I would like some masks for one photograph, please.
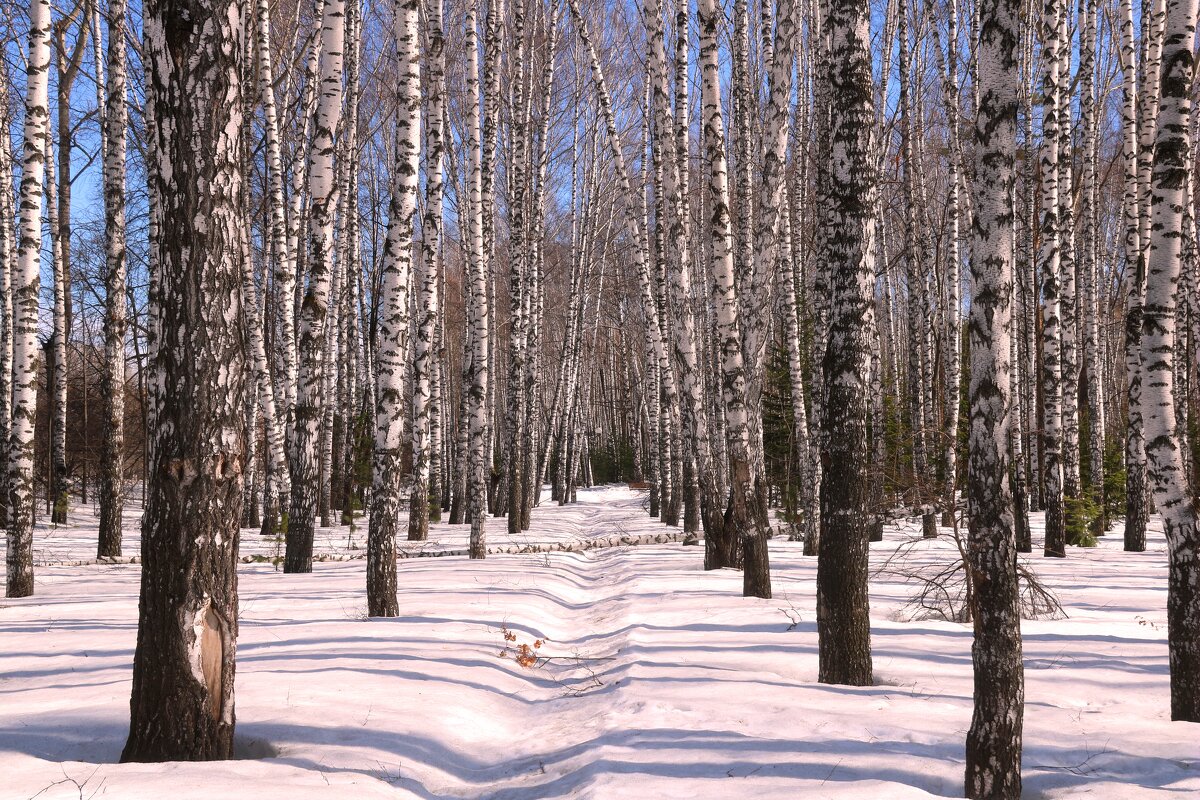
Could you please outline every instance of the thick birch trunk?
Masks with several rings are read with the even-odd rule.
[[[1197,506],[1189,487],[1183,457],[1186,438],[1177,426],[1174,392],[1178,297],[1184,238],[1183,224],[1191,153],[1190,128],[1193,109],[1190,90],[1194,76],[1193,46],[1197,19],[1197,0],[1167,0],[1162,42],[1162,68],[1150,198],[1151,233],[1148,242],[1145,300],[1142,312],[1141,346],[1144,372],[1143,405],[1148,476],[1156,505],[1162,515],[1169,553],[1167,606],[1169,659],[1171,674],[1171,720],[1200,722],[1200,529],[1197,524]]]
[[[237,558],[245,465],[245,345],[241,309],[244,218],[241,147],[243,131],[240,67],[244,50],[242,4],[224,1],[184,0],[146,5],[145,38],[155,121],[150,179],[159,203],[162,228],[172,233],[158,245],[158,320],[161,336],[152,364],[157,386],[152,470],[143,528],[140,621],[134,664],[130,733],[122,761],[206,760],[230,757],[234,727],[234,668],[237,628]],[[212,22],[204,27],[188,24],[197,18]],[[171,54],[191,53],[187,60],[172,59]]]
[[[14,275],[16,268],[16,231],[13,224],[15,213],[13,206],[13,156],[11,148],[11,136],[0,136],[0,460],[4,489],[0,490],[0,526],[8,527],[10,499],[8,481],[10,438],[12,423],[13,347]],[[8,86],[0,86],[0,125],[6,131],[11,129],[8,111]]]
[[[867,572],[868,565],[870,456],[867,429],[869,410],[869,333],[874,312],[875,268],[871,242],[877,185],[872,143],[874,112],[869,45],[870,13],[863,0],[830,0],[825,23],[829,39],[830,163],[818,162],[825,176],[829,228],[825,242],[832,298],[827,349],[823,361],[824,404],[822,418],[821,529],[817,581],[817,614],[820,682],[869,686],[872,680]]]
[[[1015,171],[1018,79],[1016,43],[1020,0],[1003,0],[981,7],[978,103],[975,128],[974,241],[971,268],[969,423],[967,476],[969,512],[968,549],[973,627],[974,710],[966,744],[965,795],[976,800],[1018,800],[1021,796],[1021,759],[1024,689],[1016,551],[1008,458],[1012,405],[1010,388],[1012,316],[1011,309],[1015,228]]]

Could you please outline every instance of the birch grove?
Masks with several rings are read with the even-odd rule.
[[[393,0],[141,0],[32,1],[6,8],[0,116],[0,415],[7,598],[43,592],[33,570],[54,560],[42,539],[87,527],[98,563],[137,560],[143,571],[127,760],[228,758],[232,749],[239,536],[273,550],[268,565],[317,586],[332,547],[365,560],[366,618],[410,616],[398,559],[449,543],[474,560],[510,552],[554,520],[591,520],[583,489],[619,485],[637,496],[642,520],[694,558],[687,586],[713,585],[734,570],[748,599],[802,591],[775,559],[793,554],[812,567],[817,683],[858,686],[877,683],[872,585],[889,568],[960,602],[948,619],[972,628],[975,711],[967,735],[964,792],[972,798],[1020,797],[1024,703],[1021,628],[1044,571],[1097,557],[1165,559],[1165,636],[1172,720],[1200,721],[1200,607],[1197,517],[1200,494],[1200,230],[1195,205],[1200,123],[1193,106],[1196,0],[726,0]],[[922,558],[949,564],[932,579]]]

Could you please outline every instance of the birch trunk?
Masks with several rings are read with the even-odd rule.
[[[949,146],[946,211],[947,220],[946,291],[946,322],[943,335],[945,383],[943,437],[945,443],[943,453],[944,463],[942,524],[946,527],[954,526],[957,501],[958,466],[957,461],[960,396],[961,350],[961,304],[960,199],[960,88],[958,74],[958,0],[949,0],[947,11],[948,19],[947,39],[949,43],[945,84],[946,112],[949,119]]]
[[[412,372],[413,464],[408,531],[408,540],[420,541],[427,538],[431,503],[437,500],[430,495],[432,394],[433,373],[436,369],[436,333],[438,324],[443,192],[443,138],[445,75],[444,41],[442,23],[442,0],[426,0],[426,62],[429,68],[427,79],[428,94],[424,119],[426,156],[426,205],[422,225],[422,249],[416,272],[418,318],[415,324]]]
[[[1152,120],[1138,120],[1137,58],[1134,39],[1133,0],[1120,0],[1120,21],[1122,80],[1122,145],[1123,187],[1122,204],[1124,228],[1123,249],[1125,274],[1127,278],[1124,354],[1126,376],[1127,424],[1124,444],[1126,501],[1124,539],[1124,550],[1134,552],[1144,551],[1146,546],[1146,524],[1148,515],[1145,446],[1141,400],[1142,389],[1141,326],[1142,301],[1145,281],[1145,264],[1142,251],[1141,224],[1140,160],[1139,155],[1141,129],[1152,124]]]
[[[10,493],[8,486],[10,439],[12,424],[13,347],[14,275],[16,268],[16,232],[14,228],[15,210],[13,206],[13,159],[11,135],[0,136],[0,464],[4,473],[3,488],[0,492],[0,524],[7,528],[9,523]],[[0,125],[4,131],[10,131],[9,106],[9,91],[6,84],[0,87]]]
[[[55,26],[58,161],[56,170],[52,154],[47,161],[47,200],[54,266],[54,331],[51,343],[53,354],[47,361],[47,369],[52,372],[51,415],[51,521],[55,524],[66,524],[69,505],[67,446],[68,345],[73,317],[72,299],[70,295],[72,227],[71,206],[73,179],[72,160],[75,128],[72,124],[71,103],[74,83],[79,74],[90,31],[86,21],[79,19],[85,7],[82,2],[75,5]],[[69,50],[66,40],[67,31],[78,22],[77,35]]]
[[[1148,243],[1145,300],[1142,312],[1141,346],[1144,371],[1143,406],[1148,476],[1156,505],[1162,514],[1169,554],[1167,607],[1172,720],[1200,722],[1200,537],[1195,500],[1189,489],[1182,452],[1187,440],[1177,426],[1174,393],[1178,296],[1184,237],[1183,225],[1191,153],[1190,130],[1193,109],[1190,90],[1194,76],[1193,46],[1197,19],[1197,0],[1167,0],[1162,42],[1162,67],[1156,132],[1154,138],[1150,202],[1151,232]]]
[[[926,487],[929,468],[926,419],[929,409],[927,398],[929,384],[928,331],[931,310],[927,296],[926,249],[918,232],[918,170],[913,139],[917,132],[912,109],[912,85],[911,48],[906,3],[901,2],[898,14],[899,67],[899,106],[901,133],[901,167],[904,190],[904,213],[903,248],[908,290],[908,401],[912,441],[913,477],[919,501],[924,509],[930,509]],[[926,538],[937,537],[936,518],[927,510],[922,514],[923,532]]]
[[[1015,230],[1015,176],[1018,79],[1016,43],[1020,0],[1004,0],[980,6],[979,77],[975,130],[974,237],[971,271],[969,426],[967,475],[969,512],[968,557],[972,591],[974,710],[966,744],[965,795],[976,800],[1018,800],[1021,796],[1021,760],[1024,690],[1018,578],[1008,458],[1012,402],[1010,389],[1012,317],[1011,308]]]
[[[725,129],[722,111],[717,39],[720,15],[714,0],[700,0],[697,11],[700,28],[700,61],[702,80],[703,139],[709,163],[709,174],[712,303],[716,312],[716,335],[720,361],[721,390],[730,477],[730,498],[724,520],[724,536],[740,542],[743,550],[743,592],[744,596],[771,597],[771,590],[765,532],[760,526],[753,507],[756,495],[751,460],[746,378],[739,321],[738,288],[735,274],[725,151]]]
[[[101,375],[101,391],[105,403],[104,432],[101,457],[98,557],[121,555],[124,494],[124,432],[126,285],[125,219],[126,129],[125,0],[108,0],[107,96],[103,122],[104,149],[105,264],[107,273],[104,327],[105,347],[105,367]]]
[[[825,27],[829,40],[829,63],[838,67],[828,77],[830,160],[817,162],[824,175],[829,228],[825,236],[825,253],[829,267],[831,303],[828,343],[822,365],[825,396],[822,417],[821,527],[817,581],[817,617],[819,641],[819,682],[869,686],[872,681],[869,609],[867,587],[870,485],[870,455],[867,431],[869,408],[869,334],[873,319],[875,267],[871,244],[877,182],[872,143],[874,108],[871,70],[869,5],[861,0],[829,0]]]
[[[1080,119],[1084,137],[1081,197],[1082,231],[1081,252],[1083,260],[1079,270],[1083,283],[1081,307],[1082,319],[1083,365],[1086,378],[1086,405],[1088,424],[1088,452],[1089,482],[1086,488],[1087,495],[1101,510],[1093,527],[1093,533],[1102,533],[1108,526],[1104,514],[1104,466],[1105,410],[1103,404],[1100,341],[1099,269],[1098,218],[1098,150],[1099,126],[1095,83],[1099,13],[1097,0],[1085,0],[1081,14],[1083,18],[1080,64]]]
[[[1060,41],[1059,16],[1064,13],[1060,0],[1045,0],[1041,22],[1044,36],[1042,85],[1043,99],[1042,143],[1040,155],[1042,208],[1039,261],[1042,273],[1043,319],[1042,363],[1045,506],[1046,513],[1044,555],[1065,558],[1064,469],[1061,452],[1063,431],[1061,372],[1062,368],[1062,330],[1060,316],[1060,287],[1061,259],[1059,177],[1060,141],[1059,124],[1068,117],[1066,104],[1062,103],[1059,48],[1066,45]]]
[[[69,335],[66,303],[67,281],[59,214],[57,169],[55,163],[53,135],[47,139],[46,179],[46,201],[51,254],[53,287],[52,304],[52,334],[44,346],[47,390],[50,402],[50,472],[47,493],[51,524],[66,524],[69,504],[66,479],[66,402],[67,398],[66,365],[66,342]],[[60,159],[70,156],[60,155]]]
[[[368,538],[367,592],[369,616],[397,616],[395,545],[399,524],[402,440],[406,406],[403,395],[408,342],[409,285],[413,253],[413,226],[419,187],[421,116],[421,88],[419,26],[420,0],[398,0],[394,25],[398,74],[395,158],[380,287],[380,313],[376,355],[377,387],[373,464],[373,483]]]
[[[509,189],[510,270],[509,281],[510,307],[506,415],[504,430],[505,445],[501,451],[501,474],[505,492],[501,509],[506,512],[508,534],[519,533],[524,490],[522,484],[524,473],[521,445],[525,427],[526,311],[528,260],[526,203],[527,199],[528,135],[530,119],[529,98],[526,88],[527,57],[524,0],[514,0],[512,11],[513,28],[510,67],[513,92],[510,127],[511,151],[507,173]]]
[[[479,54],[477,39],[477,11],[473,2],[467,13],[465,32],[468,61],[467,68],[469,177],[468,220],[468,258],[469,280],[468,320],[471,347],[463,387],[468,459],[465,490],[467,511],[471,524],[468,555],[473,559],[483,559],[486,554],[486,525],[488,513],[488,394],[490,361],[488,272],[484,253],[483,152],[486,144],[481,140],[484,130],[481,111],[484,98],[480,97]]]
[[[161,336],[152,365],[158,383],[154,459],[143,527],[139,631],[134,663],[130,732],[121,761],[218,760],[231,756],[234,727],[234,666],[238,620],[237,561],[245,463],[245,347],[241,309],[244,216],[241,147],[243,133],[241,67],[244,47],[243,4],[226,0],[176,0],[146,5],[145,40],[156,123],[150,172],[163,229],[172,233],[158,245],[158,318]],[[171,53],[190,53],[190,59],[173,59]],[[202,27],[190,23],[198,18],[212,22]]]
[[[343,86],[342,80],[345,36],[344,0],[326,0],[321,18],[320,97],[313,121],[313,136],[308,171],[308,190],[310,197],[308,284],[304,296],[297,349],[298,371],[292,449],[292,490],[287,532],[284,571],[288,573],[311,573],[316,508],[319,497],[320,437],[324,406],[325,343],[333,256],[333,228],[337,198],[334,162],[334,139],[342,112]]]
[[[12,426],[9,447],[9,513],[6,556],[6,597],[32,596],[34,588],[32,552],[34,505],[34,436],[37,407],[37,381],[39,348],[37,340],[42,228],[42,207],[46,161],[51,155],[49,144],[48,85],[51,15],[49,0],[30,0],[24,133],[19,206],[18,251],[12,282],[13,326]]]
[[[298,114],[302,115],[301,138],[292,156],[291,193],[289,204],[287,243],[282,258],[277,253],[275,281],[279,345],[277,370],[282,388],[277,394],[289,435],[290,468],[294,470],[298,430],[295,414],[298,395],[299,363],[296,298],[300,295],[304,283],[298,277],[302,255],[300,242],[306,220],[305,198],[312,194],[310,161],[328,156],[317,151],[318,144],[332,148],[333,129],[327,132],[320,129],[321,115],[329,116],[324,110],[333,99],[325,97],[325,68],[332,69],[335,57],[339,67],[338,84],[340,89],[341,48],[344,36],[337,41],[339,51],[334,57],[325,53],[339,26],[325,22],[327,15],[326,0],[317,0],[313,18],[320,21],[307,55],[304,73],[304,89]],[[333,177],[329,175],[317,179],[323,184],[328,182],[331,188]],[[292,475],[293,489],[299,476]],[[340,114],[340,93],[336,112]],[[322,91],[318,110],[318,90]],[[332,163],[325,168],[332,172]],[[333,191],[322,186],[323,192]]]
[[[1063,492],[1066,498],[1080,498],[1078,308],[1076,242],[1074,216],[1074,158],[1071,92],[1073,84],[1071,69],[1072,51],[1069,2],[1060,7],[1058,21],[1060,32],[1058,54],[1061,60],[1059,93],[1059,129],[1060,143],[1058,158],[1058,217],[1057,228],[1060,256],[1059,301],[1061,415],[1062,421],[1060,446],[1064,477]]]
[[[292,490],[292,478],[285,454],[276,448],[283,445],[295,401],[296,360],[295,345],[295,323],[292,301],[295,290],[295,261],[294,242],[289,242],[283,194],[283,162],[278,115],[275,100],[275,80],[271,49],[271,17],[269,0],[257,0],[253,55],[257,65],[258,93],[263,104],[263,128],[266,147],[266,173],[269,183],[270,229],[270,253],[273,260],[276,289],[288,299],[276,307],[280,317],[280,335],[275,338],[275,349],[280,356],[280,369],[274,382],[264,385],[263,367],[254,353],[254,367],[258,373],[258,391],[276,393],[271,399],[274,411],[268,409],[265,397],[260,397],[268,435],[268,451],[271,487],[269,491],[276,504],[282,504]],[[264,531],[274,532],[277,509],[264,509]],[[282,384],[282,391],[276,392],[276,384]],[[277,397],[284,402],[275,403]]]

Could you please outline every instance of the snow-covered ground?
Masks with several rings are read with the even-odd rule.
[[[818,684],[814,601],[816,560],[802,556],[799,543],[771,541],[774,600],[743,599],[739,573],[702,571],[702,549],[674,543],[568,552],[410,559],[399,562],[399,619],[366,619],[362,560],[317,562],[311,575],[283,575],[271,562],[279,546],[244,530],[242,553],[261,556],[242,565],[236,702],[239,761],[197,764],[117,765],[126,734],[140,567],[135,564],[77,564],[94,558],[95,522],[90,509],[75,509],[70,527],[38,530],[35,597],[0,601],[0,799],[12,798],[514,798],[908,798],[960,795],[971,700],[970,626],[911,618],[903,609],[915,588],[890,571],[874,575],[871,590],[876,687],[850,688]],[[1155,527],[1148,553],[1123,553],[1118,529],[1092,550],[1071,549],[1067,560],[1028,559],[1061,601],[1069,618],[1024,623],[1027,692],[1024,774],[1027,797],[1200,796],[1200,725],[1169,722],[1165,606],[1165,544]],[[666,532],[642,512],[644,496],[622,487],[580,491],[578,506],[535,508],[533,530],[510,540],[499,520],[490,526],[490,544],[544,545]],[[319,531],[317,552],[343,558],[361,551],[365,528]],[[871,550],[877,567],[918,530],[899,526]],[[945,539],[916,545],[913,559],[948,562],[955,546]],[[453,551],[465,541],[465,529],[433,527],[429,548]],[[517,647],[544,639],[533,667],[517,663]],[[137,554],[136,526],[131,514],[125,552]]]

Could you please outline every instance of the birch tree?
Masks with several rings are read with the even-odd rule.
[[[1058,182],[1056,233],[1059,239],[1058,322],[1059,367],[1058,382],[1060,397],[1059,410],[1061,421],[1059,444],[1063,475],[1063,493],[1066,498],[1076,499],[1080,497],[1078,316],[1077,270],[1074,199],[1074,149],[1071,96],[1073,84],[1071,69],[1072,55],[1071,4],[1061,0],[1057,18],[1059,29],[1057,54],[1060,61],[1058,92],[1058,133],[1060,141],[1056,164]]]
[[[287,300],[278,304],[279,334],[275,339],[275,354],[280,367],[270,383],[264,384],[264,380],[273,377],[263,372],[255,354],[255,368],[258,375],[258,389],[268,435],[269,475],[270,479],[269,502],[264,503],[263,533],[273,533],[279,507],[290,499],[290,467],[279,448],[284,446],[295,394],[296,364],[294,307],[292,300],[296,285],[294,241],[289,241],[285,209],[284,176],[279,116],[276,102],[274,69],[272,53],[270,6],[268,0],[256,0],[253,56],[257,67],[258,91],[262,105],[270,216],[269,245],[276,291]],[[267,409],[268,399],[261,393],[270,391],[274,396],[271,400],[274,410]],[[318,0],[318,7],[323,10],[323,0]]]
[[[946,322],[944,333],[945,394],[944,399],[945,419],[943,429],[944,446],[943,511],[942,524],[948,528],[954,525],[958,471],[957,463],[961,364],[961,335],[960,310],[961,300],[960,197],[960,105],[958,20],[959,10],[957,0],[949,0],[947,7],[947,51],[944,90],[949,132],[946,214],[948,227],[946,250]]]
[[[1021,760],[1024,690],[1018,578],[1008,457],[1012,406],[1010,387],[1012,318],[1011,309],[1015,231],[1015,174],[1018,89],[1017,44],[1021,0],[1000,0],[980,5],[979,73],[978,100],[975,128],[975,164],[973,188],[974,242],[971,265],[970,357],[968,460],[968,561],[972,590],[974,710],[967,736],[965,794],[976,799],[1017,800],[1021,797]]]
[[[1063,111],[1059,48],[1065,46],[1060,39],[1059,16],[1064,13],[1060,0],[1045,0],[1041,20],[1043,39],[1041,178],[1041,243],[1038,260],[1042,272],[1043,320],[1042,365],[1043,409],[1043,437],[1046,528],[1044,552],[1046,556],[1065,557],[1064,468],[1061,457],[1063,419],[1061,377],[1062,330],[1060,324],[1060,284],[1061,264],[1059,176],[1060,140],[1059,124],[1070,114]]]
[[[1168,591],[1167,608],[1172,720],[1200,722],[1200,541],[1196,502],[1190,491],[1182,453],[1185,441],[1177,425],[1174,394],[1178,296],[1184,236],[1183,224],[1191,151],[1192,85],[1195,67],[1193,51],[1197,17],[1197,0],[1166,0],[1161,53],[1162,65],[1156,132],[1154,138],[1150,203],[1151,231],[1146,252],[1146,287],[1141,319],[1145,445],[1148,475],[1156,506],[1161,512],[1168,545]]]
[[[1149,119],[1138,125],[1138,67],[1134,28],[1132,0],[1122,0],[1120,6],[1122,85],[1121,119],[1123,180],[1122,211],[1124,225],[1123,250],[1126,280],[1125,357],[1127,414],[1124,447],[1126,500],[1124,538],[1124,550],[1136,552],[1145,551],[1147,507],[1146,461],[1141,404],[1142,381],[1141,330],[1141,315],[1145,278],[1145,264],[1142,253],[1141,230],[1139,145],[1142,126],[1150,124]]]
[[[828,82],[830,162],[817,162],[824,175],[828,219],[823,254],[829,265],[831,306],[827,347],[822,365],[825,400],[822,413],[821,529],[817,578],[817,615],[819,646],[819,682],[869,686],[872,681],[869,605],[867,590],[870,482],[867,428],[869,415],[869,332],[873,324],[875,271],[871,240],[877,181],[872,145],[874,106],[871,71],[869,4],[861,0],[829,0],[825,6],[830,65],[839,65],[824,77]]]
[[[284,571],[290,573],[311,572],[314,528],[319,488],[320,432],[324,406],[324,361],[332,267],[334,214],[337,204],[334,139],[342,113],[345,18],[343,0],[326,0],[321,19],[320,78],[320,96],[313,123],[313,137],[308,169],[309,223],[308,283],[303,300],[297,349],[299,362],[292,448],[292,493],[286,540]]]
[[[746,397],[747,385],[742,346],[737,283],[734,269],[733,244],[730,218],[728,178],[725,155],[725,130],[722,112],[717,40],[720,16],[714,0],[700,0],[696,10],[700,27],[700,56],[704,147],[709,162],[710,236],[712,301],[716,311],[717,346],[720,354],[720,377],[730,479],[730,497],[724,520],[725,535],[743,547],[743,592],[744,596],[771,597],[771,590],[765,534],[754,512],[755,491],[750,448],[750,431]]]
[[[158,243],[156,312],[161,337],[152,362],[157,387],[152,470],[143,525],[139,630],[134,662],[130,730],[121,761],[220,760],[231,756],[234,727],[234,671],[238,619],[237,568],[245,457],[245,346],[241,310],[241,272],[243,259],[242,106],[241,64],[244,53],[243,4],[232,0],[156,0],[145,7],[144,32],[155,124],[150,174],[163,230],[172,232]],[[192,53],[189,59],[174,59],[171,53]],[[199,18],[211,24],[192,25]]]
[[[465,488],[467,510],[471,523],[468,554],[473,560],[486,556],[487,488],[488,389],[490,340],[488,327],[489,307],[487,264],[484,259],[483,178],[483,127],[480,88],[477,11],[474,1],[468,11],[465,23],[465,38],[468,55],[467,69],[469,178],[468,217],[468,259],[469,279],[468,322],[471,347],[464,379],[465,412],[467,420],[467,447],[469,452]]]
[[[107,273],[104,329],[105,341],[105,368],[102,373],[101,388],[105,403],[105,427],[101,458],[101,476],[98,557],[121,555],[124,494],[124,458],[126,283],[125,222],[126,128],[127,116],[126,91],[125,0],[108,0],[107,95],[103,121],[104,131],[104,148],[105,264]]]
[[[48,76],[50,60],[51,12],[49,0],[31,0],[29,7],[30,23],[27,48],[25,113],[19,210],[17,259],[12,279],[13,329],[12,425],[9,446],[9,493],[10,499],[6,556],[6,597],[24,597],[33,594],[34,438],[37,408],[38,343],[37,337],[42,229],[42,206],[46,160],[52,156],[49,145]]]
[[[71,101],[75,82],[80,74],[90,32],[88,24],[82,17],[84,3],[80,0],[53,27],[56,79],[58,160],[56,165],[52,154],[47,157],[46,193],[54,282],[53,329],[46,363],[51,412],[50,456],[51,468],[49,495],[52,499],[50,520],[55,524],[66,524],[69,506],[67,445],[68,347],[73,316],[70,288],[72,268],[72,189],[74,178],[72,159],[75,139]],[[76,31],[74,39],[68,46],[68,33],[73,26]]]
[[[395,155],[380,287],[381,301],[376,359],[378,370],[373,461],[373,481],[368,538],[367,592],[369,616],[397,616],[395,546],[399,523],[401,475],[401,452],[406,405],[403,401],[405,366],[408,350],[409,301],[408,292],[413,256],[413,227],[419,181],[421,118],[421,85],[419,28],[420,0],[398,0],[395,10],[394,32],[397,66]]]
[[[432,443],[431,438],[433,373],[436,368],[436,336],[438,324],[444,165],[443,123],[445,114],[445,63],[442,12],[442,0],[429,0],[426,4],[426,62],[428,66],[426,112],[424,119],[426,148],[426,198],[422,229],[422,249],[416,272],[418,320],[415,329],[412,375],[413,457],[413,476],[410,498],[408,536],[409,540],[424,540],[427,536],[431,504],[440,500],[430,495],[430,473],[432,465]]]
[[[1086,492],[1101,511],[1094,525],[1094,532],[1102,532],[1108,527],[1104,517],[1104,461],[1105,411],[1103,404],[1099,319],[1100,313],[1098,262],[1100,257],[1098,218],[1099,186],[1099,125],[1095,84],[1099,19],[1098,0],[1085,0],[1081,5],[1081,40],[1079,73],[1080,95],[1080,124],[1083,129],[1081,207],[1082,218],[1080,252],[1083,260],[1078,269],[1082,282],[1080,334],[1083,345],[1083,367],[1086,380],[1085,406],[1087,411],[1088,433],[1087,451],[1089,481]]]
[[[13,224],[16,215],[13,206],[13,158],[9,116],[9,90],[6,80],[0,87],[0,128],[5,132],[0,138],[0,463],[4,477],[0,494],[0,523],[8,527],[10,501],[9,474],[10,433],[12,424],[13,341],[13,323],[14,301],[12,288],[16,266],[16,231]]]

